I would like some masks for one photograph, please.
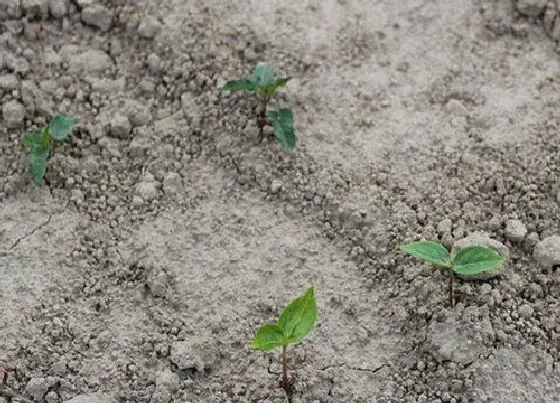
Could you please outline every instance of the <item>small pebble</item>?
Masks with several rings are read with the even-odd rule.
[[[527,233],[527,227],[519,220],[507,220],[505,232],[507,239],[513,242],[519,242],[523,241]]]
[[[525,319],[528,319],[533,316],[534,312],[534,309],[528,304],[522,304],[518,309],[519,316]]]
[[[18,128],[23,127],[26,114],[24,107],[19,101],[12,100],[5,103],[2,108],[2,116],[3,120],[8,128]]]
[[[270,192],[273,194],[277,194],[282,190],[283,184],[280,180],[274,179],[276,180],[273,180],[270,186]]]
[[[560,236],[552,236],[544,239],[537,243],[534,250],[533,255],[534,258],[541,267],[550,269],[556,266],[560,265]]]
[[[153,39],[160,31],[162,27],[157,18],[151,15],[142,18],[138,26],[138,34],[141,38],[148,39]]]
[[[451,234],[452,226],[452,220],[450,219],[445,219],[441,221],[440,221],[437,226],[437,230],[438,234],[442,235],[445,234]]]

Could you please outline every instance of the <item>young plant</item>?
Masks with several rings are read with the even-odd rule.
[[[44,182],[44,177],[47,167],[48,161],[52,151],[55,140],[60,141],[67,139],[72,134],[73,126],[73,118],[63,115],[58,115],[53,118],[47,127],[38,130],[30,134],[26,134],[21,141],[22,145],[30,149],[30,158],[32,178],[33,182],[37,185],[42,185]]]
[[[276,322],[266,324],[259,327],[253,339],[250,344],[250,348],[265,352],[269,352],[281,347],[282,377],[280,385],[284,390],[287,397],[288,403],[293,403],[294,385],[293,377],[288,377],[287,346],[289,345],[299,343],[304,337],[308,335],[314,326],[317,318],[317,310],[313,287],[309,287],[303,295],[295,299],[285,308]]]
[[[268,109],[268,104],[277,89],[285,86],[291,77],[281,78],[275,78],[275,72],[268,65],[262,64],[256,66],[252,73],[247,78],[229,81],[219,89],[222,91],[242,91],[256,95],[258,101],[256,118],[259,131],[259,137],[261,141],[264,137],[264,127],[271,122],[274,129],[274,135],[278,142],[282,144],[285,148],[289,150],[294,148],[296,143],[296,137],[294,133],[293,118],[292,110],[288,108]]]
[[[449,270],[450,276],[449,296],[451,305],[454,306],[454,293],[453,282],[455,274],[463,276],[476,276],[496,269],[503,265],[505,259],[495,251],[489,248],[481,246],[471,246],[461,249],[454,257],[441,243],[430,241],[420,241],[410,243],[401,247],[401,250],[413,256],[443,268]]]

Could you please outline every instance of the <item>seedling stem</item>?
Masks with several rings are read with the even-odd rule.
[[[449,284],[450,290],[450,296],[449,294],[450,299],[450,303],[453,308],[455,306],[454,293],[454,272],[451,270],[449,270],[450,276],[450,286]]]
[[[257,120],[257,124],[259,131],[259,142],[262,142],[264,139],[264,129],[268,122],[267,115],[266,117],[267,106],[270,98],[267,96],[265,96],[260,99],[260,104],[259,106],[260,108],[258,112]]]
[[[293,383],[289,380],[288,376],[287,359],[287,346],[283,344],[282,353],[282,365],[283,377],[282,386],[286,393],[288,403],[293,403]]]

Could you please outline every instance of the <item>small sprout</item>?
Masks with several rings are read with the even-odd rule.
[[[495,251],[489,248],[481,246],[471,246],[461,249],[455,256],[451,255],[441,243],[430,241],[419,241],[410,243],[401,247],[401,250],[413,256],[448,270],[450,274],[450,304],[454,305],[453,279],[455,274],[466,276],[474,276],[497,269],[502,266],[506,259]]]
[[[313,287],[309,287],[304,294],[291,302],[282,312],[277,322],[265,324],[258,328],[254,337],[250,344],[251,349],[267,352],[277,349],[282,346],[282,353],[281,357],[282,365],[282,380],[279,385],[284,389],[289,403],[293,403],[294,385],[293,378],[288,378],[287,345],[299,343],[302,339],[308,335],[313,328],[317,319],[317,310]]]
[[[259,64],[248,77],[244,79],[228,81],[225,85],[220,88],[221,91],[244,91],[249,93],[256,94],[258,99],[257,124],[261,141],[264,137],[264,127],[271,122],[274,129],[274,137],[288,150],[295,148],[296,138],[294,131],[293,120],[293,114],[290,108],[268,109],[268,104],[272,96],[276,93],[277,89],[284,87],[291,78],[276,78],[274,71],[267,65]]]
[[[30,134],[26,134],[21,141],[22,145],[30,149],[30,158],[32,178],[33,182],[37,185],[44,185],[44,176],[46,171],[49,158],[51,154],[55,140],[60,141],[66,140],[72,135],[73,125],[73,118],[63,115],[58,115],[51,120],[49,126],[38,130]]]

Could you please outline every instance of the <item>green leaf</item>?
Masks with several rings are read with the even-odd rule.
[[[399,249],[413,256],[436,265],[447,268],[451,267],[451,255],[440,243],[432,241],[420,241],[416,242],[413,242],[403,246]]]
[[[261,94],[269,97],[273,95],[278,88],[285,87],[287,83],[291,78],[292,77],[288,77],[288,78],[277,79],[270,84],[260,90]]]
[[[31,169],[32,179],[35,184],[40,185],[44,184],[44,177],[46,170],[47,166],[47,162],[49,154],[49,150],[44,148],[41,146],[35,146],[31,154]]]
[[[257,87],[255,83],[248,79],[243,79],[241,80],[234,80],[228,81],[225,85],[220,88],[221,91],[233,91],[231,92],[239,91],[243,91],[252,92],[256,91]]]
[[[28,147],[32,147],[35,145],[39,145],[43,143],[43,128],[32,133],[24,135],[20,142],[23,146]]]
[[[258,329],[254,338],[250,344],[250,348],[261,351],[266,352],[271,351],[283,345],[284,336],[282,328],[278,324],[275,323],[271,324],[266,324],[262,326]]]
[[[72,133],[74,121],[71,117],[64,115],[58,115],[52,119],[49,125],[49,129],[53,138],[57,140],[64,140],[69,137]]]
[[[489,248],[481,246],[472,246],[461,249],[453,261],[452,269],[456,274],[467,276],[476,275],[496,269],[500,267],[504,263],[505,259],[497,252]]]
[[[265,64],[260,64],[254,69],[249,78],[251,82],[255,84],[259,88],[264,88],[268,86],[274,82],[275,74],[273,70],[269,66]]]
[[[273,123],[275,139],[283,145],[285,149],[290,150],[295,147],[297,138],[294,133],[293,116],[291,109],[287,108],[279,108],[281,109],[267,111],[267,116]]]
[[[278,326],[282,329],[284,336],[284,344],[291,344],[299,342],[302,339],[311,331],[315,324],[317,317],[317,310],[313,287],[309,287],[304,294],[293,301],[283,310],[278,321]]]

